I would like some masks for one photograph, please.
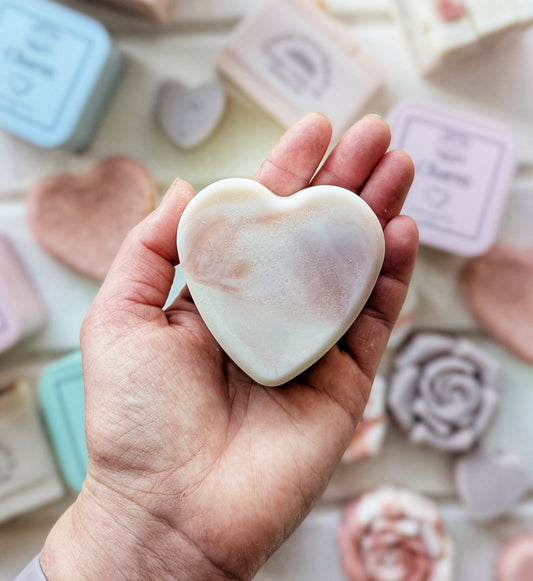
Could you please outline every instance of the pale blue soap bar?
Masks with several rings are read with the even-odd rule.
[[[50,148],[63,147],[76,151],[89,145],[119,79],[121,68],[121,59],[104,27],[96,21],[53,2],[45,0],[0,0],[0,127],[42,147]]]
[[[70,488],[75,492],[80,491],[87,472],[88,458],[84,425],[84,391],[81,358],[81,352],[76,352],[54,362],[44,370],[39,380],[39,398],[46,425],[64,478]]]

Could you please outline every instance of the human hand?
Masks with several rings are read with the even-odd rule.
[[[309,185],[334,184],[357,192],[373,209],[384,228],[386,251],[381,274],[367,305],[344,337],[317,364],[281,388],[266,388],[255,383],[226,357],[204,324],[185,288],[169,309],[163,311],[178,260],[175,241],[178,219],[195,192],[182,180],[173,185],[157,210],[130,232],[84,322],[81,341],[86,397],[86,430],[90,465],[81,495],[52,529],[41,554],[41,563],[49,581],[80,579],[145,581],[227,579],[249,579],[304,518],[323,491],[362,414],[379,361],[404,299],[417,250],[417,230],[412,219],[398,215],[413,177],[413,165],[406,154],[396,151],[386,152],[391,137],[387,125],[377,117],[366,117],[350,129],[317,172],[331,140],[330,122],[318,114],[308,115],[286,132],[257,173],[255,178],[278,195],[289,195]]]

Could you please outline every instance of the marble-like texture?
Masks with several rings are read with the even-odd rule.
[[[345,509],[338,535],[341,560],[346,577],[351,581],[451,581],[453,577],[453,543],[446,533],[436,504],[428,499],[399,488],[385,486],[378,489],[369,491],[350,503]]]
[[[121,244],[129,230],[155,209],[157,202],[157,187],[149,171],[135,160],[124,157],[115,157],[101,161],[85,174],[80,176],[61,174],[49,176],[38,182],[30,191],[27,206],[27,218],[29,226],[37,241],[44,249],[71,268],[92,279],[103,280],[109,269]]]
[[[254,180],[230,179],[217,182],[199,192],[187,207],[179,223],[177,241],[179,257],[186,283],[205,322],[221,346],[235,363],[259,383],[272,386],[284,383],[302,372],[329,350],[351,325],[363,307],[377,279],[384,258],[384,236],[378,219],[366,203],[350,191],[334,186],[315,186],[281,198]]]
[[[34,243],[24,220],[24,205],[28,189],[43,176],[59,172],[81,173],[91,168],[98,159],[119,153],[136,157],[152,171],[162,193],[178,175],[192,182],[196,189],[228,176],[251,177],[283,129],[239,91],[228,87],[228,106],[218,130],[206,141],[191,151],[175,147],[154,120],[153,103],[160,84],[170,76],[193,86],[209,82],[214,76],[213,58],[228,39],[236,21],[259,0],[177,0],[174,23],[164,27],[91,0],[55,0],[102,20],[127,62],[125,73],[94,144],[83,155],[41,150],[6,133],[0,133],[0,229],[13,242],[44,297],[49,313],[48,324],[35,336],[0,359],[0,377],[36,373],[42,365],[79,346],[79,328],[85,312],[99,286],[55,260]],[[397,23],[389,16],[390,0],[327,0],[327,4],[357,42],[385,65],[386,89],[369,102],[362,113],[375,112],[385,116],[392,105],[404,98],[421,98],[507,123],[519,138],[520,165],[499,236],[507,243],[526,248],[533,244],[533,198],[532,75],[526,75],[533,52],[533,26],[497,45],[484,46],[480,53],[468,56],[428,80],[420,75]],[[505,518],[481,525],[469,518],[455,498],[451,456],[426,447],[414,447],[392,422],[379,457],[339,467],[323,500],[257,576],[257,581],[346,581],[339,564],[335,538],[342,502],[365,490],[392,480],[435,498],[457,549],[456,581],[492,580],[495,555],[502,540],[533,530],[533,503],[522,503]],[[533,369],[486,337],[463,303],[456,283],[463,259],[429,248],[421,248],[416,268],[419,303],[413,327],[466,332],[502,363],[504,391],[500,411],[484,436],[484,444],[520,452],[533,470],[533,443],[530,412],[533,405]],[[39,550],[52,524],[74,498],[68,496],[65,501],[26,515],[0,527],[0,581],[11,581]],[[531,10],[531,0],[515,2]],[[183,280],[178,272],[176,291]]]

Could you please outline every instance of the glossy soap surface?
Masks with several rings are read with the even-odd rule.
[[[178,227],[178,251],[185,280],[202,318],[221,346],[233,361],[254,379],[264,385],[281,385],[305,370],[331,348],[350,326],[363,307],[378,277],[384,254],[384,237],[379,221],[367,204],[350,191],[334,186],[316,186],[282,198],[253,180],[228,179],[214,183],[198,193],[185,210]]]

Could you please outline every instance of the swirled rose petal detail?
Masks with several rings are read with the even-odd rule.
[[[420,333],[413,337],[396,359],[389,383],[387,403],[392,415],[400,427],[407,431],[412,442],[427,445],[449,452],[465,452],[473,446],[490,423],[498,408],[501,393],[499,367],[496,361],[469,340],[436,333]]]
[[[406,490],[393,487],[383,487],[363,494],[346,508],[339,530],[339,544],[343,568],[349,581],[451,581],[453,566],[453,545],[445,533],[436,505],[429,500]]]

